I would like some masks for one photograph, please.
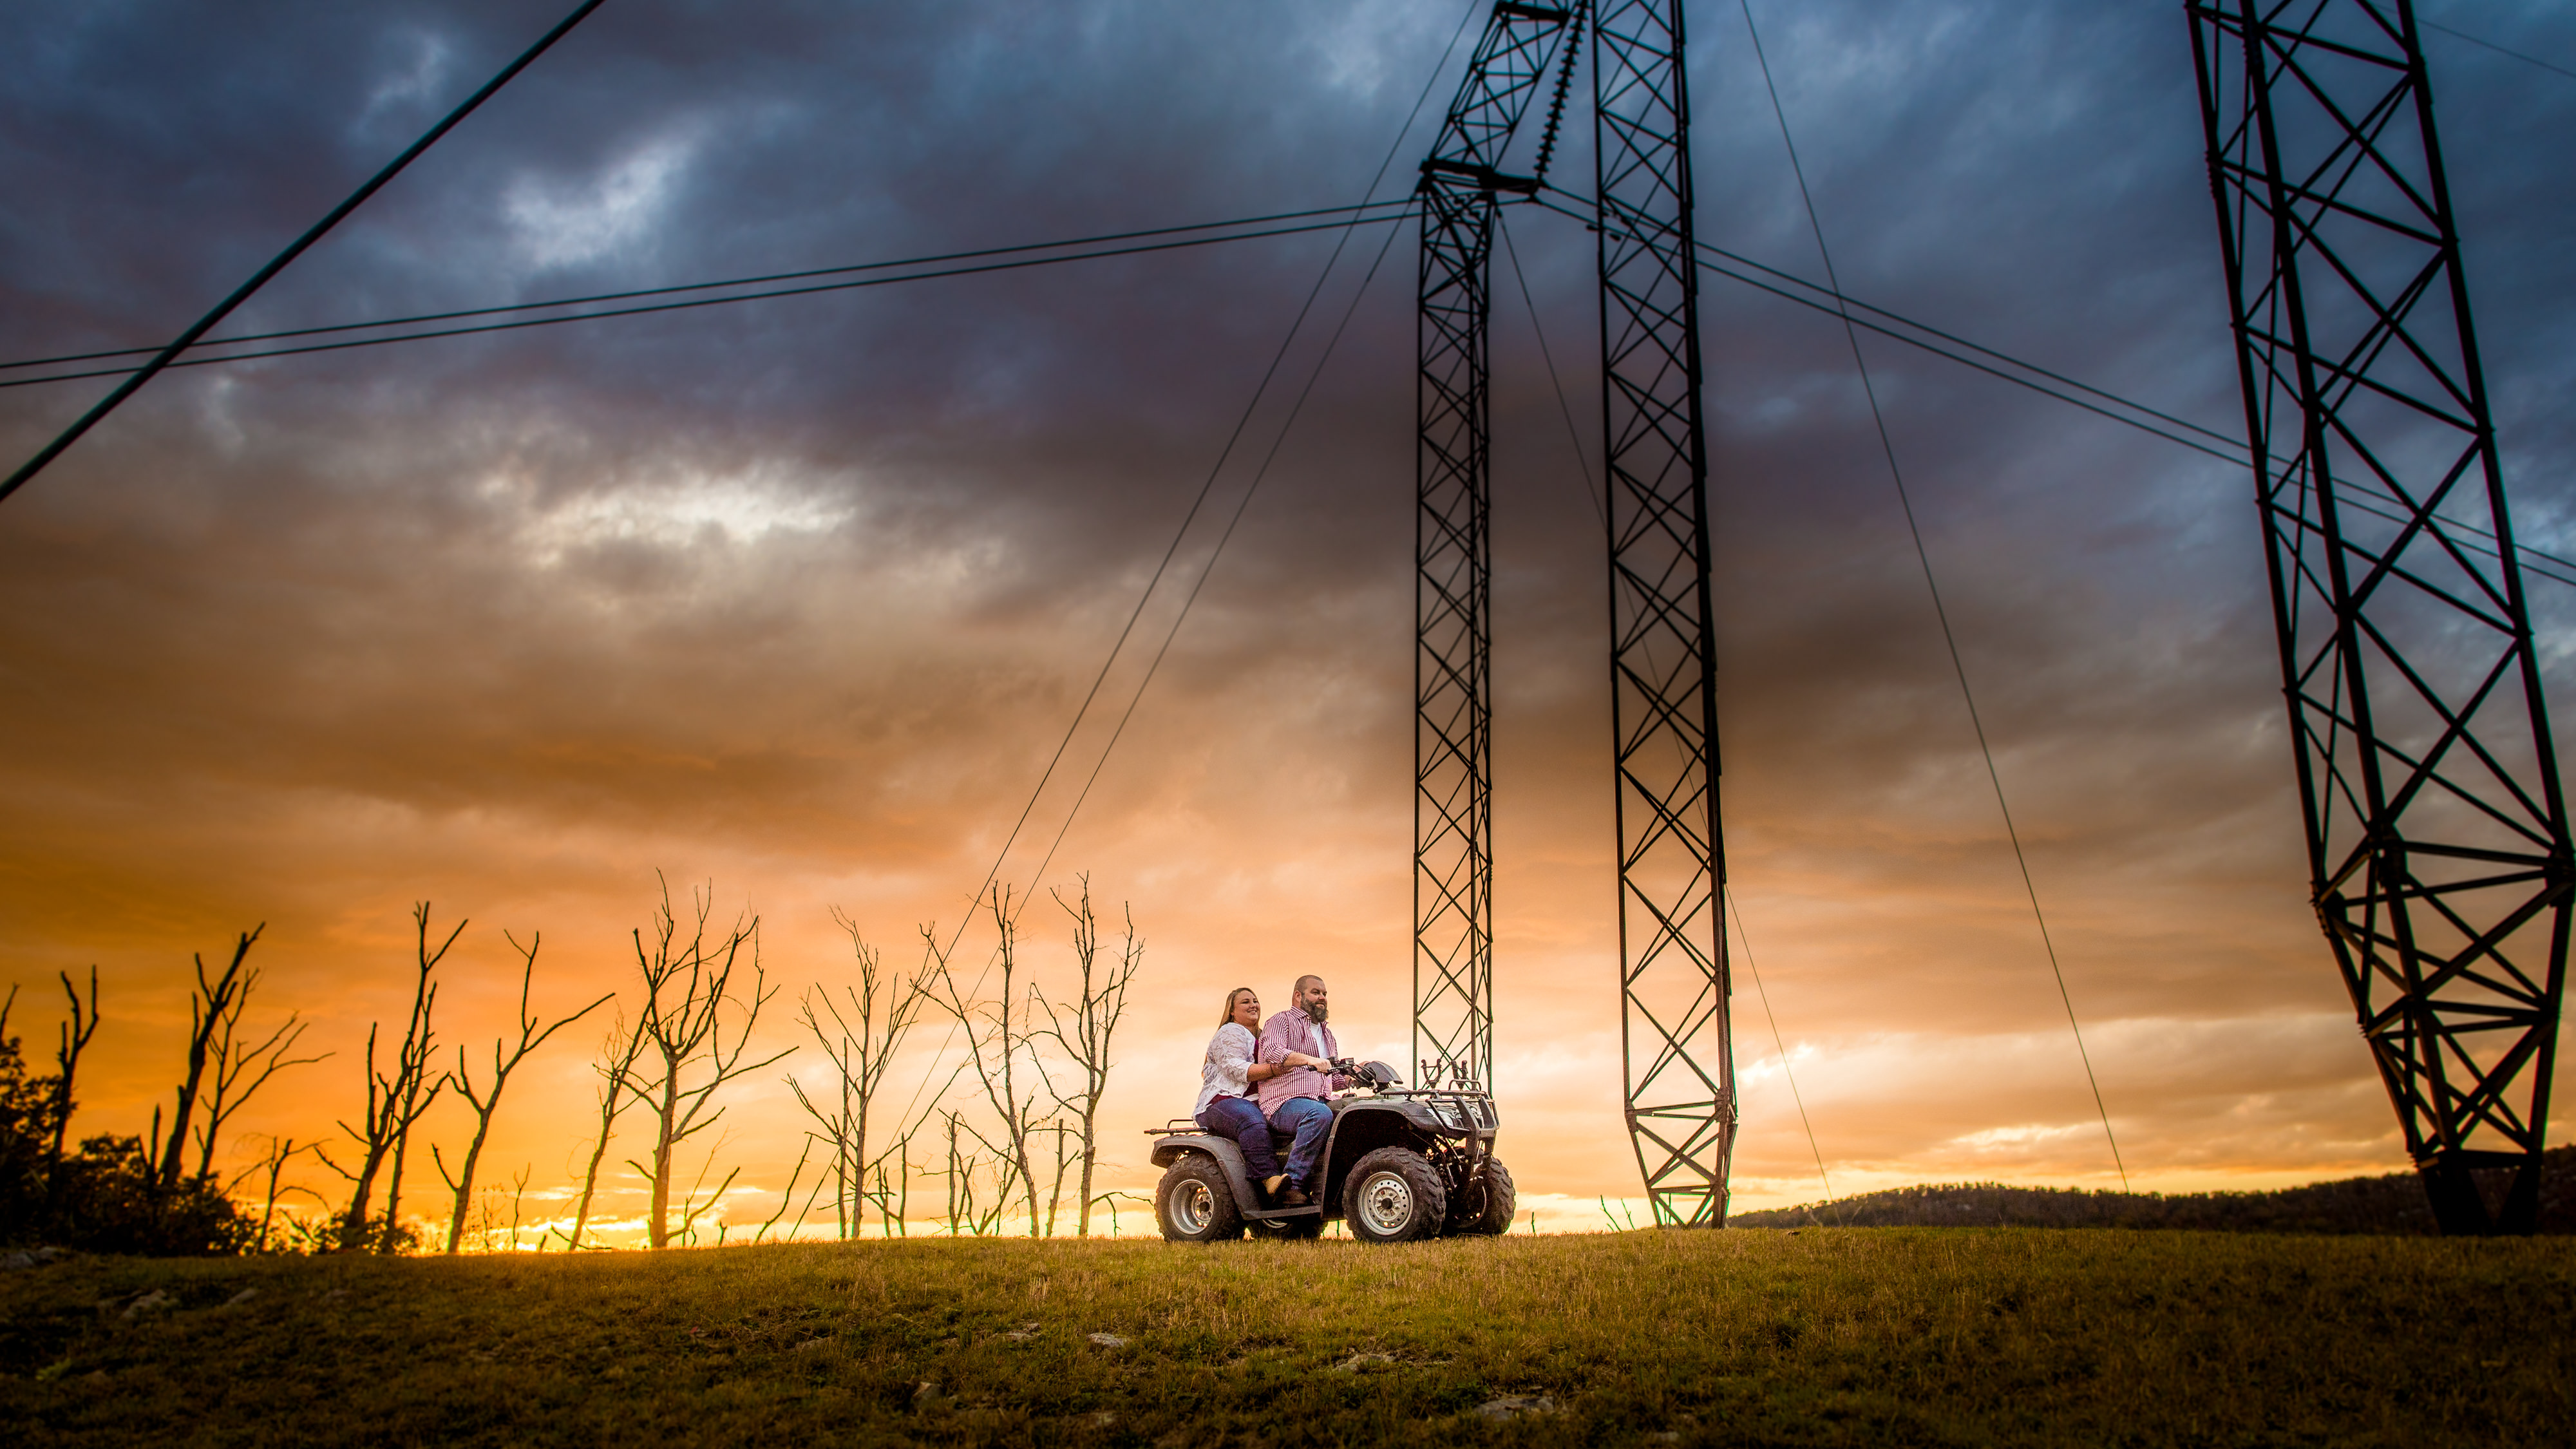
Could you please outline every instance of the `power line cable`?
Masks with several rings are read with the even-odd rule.
[[[2240,468],[2252,465],[2247,447],[2230,436],[1902,316],[1757,263],[1745,264],[1818,294],[1822,300],[1785,289],[1703,257],[1701,268],[1816,312],[1872,332]],[[2234,451],[2224,450],[2053,388],[1892,327],[1841,312],[1839,306],[1863,309],[1933,336],[1953,340],[1966,349],[2042,376],[2062,381],[2069,387],[2231,445]],[[2576,588],[2576,561],[2518,540],[2513,547],[2521,566],[2542,577]],[[2471,523],[2436,515],[2443,527],[2490,541],[2477,551],[2498,557],[2495,533]],[[1542,197],[1533,202],[1541,208],[1592,226],[1599,224],[1580,212]],[[2354,500],[2355,509],[2402,525],[2411,518]],[[2348,479],[2355,493],[2363,492],[2364,484]],[[2290,467],[2290,460],[2274,458],[2275,467]],[[1702,242],[1701,251],[1717,251]]]
[[[1405,199],[1188,225],[689,284],[199,340],[188,351],[294,338],[746,286],[770,281],[922,266],[933,262],[1052,251],[1060,254],[1004,264],[945,268],[834,285],[742,293],[668,305],[605,310],[502,324],[407,333],[334,344],[233,353],[174,361],[170,367],[186,368],[613,318],[1146,253],[1335,229],[1342,221],[1241,231],[1230,229],[1318,216],[1359,217],[1361,224],[1406,220],[1417,214]],[[1858,325],[2030,390],[2233,464],[2245,465],[2240,444],[2222,433],[1814,284],[1702,242],[1699,249],[1827,297],[1822,302],[1740,273],[1723,263],[1702,260],[1701,267],[1818,312],[1839,317],[1833,301],[1867,311],[2118,405],[2239,447],[2234,454],[2213,448],[1882,325],[1855,318]],[[2576,588],[2576,562],[2519,541],[2515,552],[2539,576]],[[0,363],[0,371],[136,355],[147,350],[136,347]],[[130,374],[132,369],[108,368],[0,381],[1,389]],[[1062,251],[1104,242],[1205,231],[1226,233],[1166,244]],[[2354,500],[2358,510],[2401,524],[2408,518]],[[2493,532],[2445,518],[2445,526],[2492,541]],[[1536,204],[1561,215],[1584,219],[1563,205],[1537,197]],[[1401,208],[1377,217],[1363,214],[1389,207]]]
[[[995,882],[1014,842],[1085,716],[1092,702],[1198,512],[1277,371],[1332,272],[1358,223],[1348,224],[1251,397],[1155,573],[1144,590],[1059,746],[975,896],[978,903]],[[1362,196],[1364,207],[1373,198],[1465,31],[1482,8],[1485,0],[1471,0]],[[931,1074],[926,1073],[897,1120],[908,1123]],[[953,1022],[932,1060],[932,1068],[953,1042],[957,1024]],[[992,963],[988,959],[973,988],[978,993]],[[948,949],[953,952],[966,924],[961,919],[959,930],[952,938]],[[965,918],[970,920],[974,910],[970,905]]]
[[[2076,380],[1849,297],[1835,288],[1823,287],[1702,243],[1698,248],[1727,261],[1698,260],[1700,267],[1796,304],[1943,357],[2233,464],[2246,463],[2244,445],[2232,437]],[[2233,447],[2233,453],[2173,433],[1925,341],[1893,327],[1849,315],[1846,308],[1858,308],[2080,391]],[[1812,298],[1734,270],[1727,262],[1736,262],[1816,294]],[[1542,198],[1535,204],[1590,226],[1599,225],[1590,216]]]
[[[562,21],[265,265],[250,278],[0,484],[0,500],[5,500],[105,417],[345,218],[602,4],[605,0],[584,0]]]
[[[1991,750],[1978,713],[1955,635],[1946,615],[1928,554],[1857,335],[1846,314],[1846,334],[1926,583],[1998,803],[2085,1072],[2125,1191],[2128,1179],[2063,974]],[[1820,222],[1747,0],[1739,1],[1828,278],[1837,295],[1841,289]]]
[[[742,302],[847,291],[941,278],[1020,270],[1068,262],[1187,249],[1229,242],[1340,229],[1406,220],[1414,214],[1409,208],[1377,215],[1346,215],[1361,209],[1345,207],[1346,219],[1196,238],[1095,249],[1052,256],[1000,261],[717,297],[706,297],[551,317],[523,319],[184,360],[166,364],[176,368],[213,366],[258,359],[329,352],[449,337],[504,332],[621,317],[691,310]],[[127,370],[112,368],[0,382],[0,390],[92,377],[121,375]],[[304,329],[305,334],[392,324],[345,324],[337,327]],[[519,308],[492,308],[485,312],[515,311]]]
[[[2418,24],[2476,46],[2517,59],[2567,78],[2576,79],[2576,70],[2572,70],[2466,33],[2440,23],[2418,18]]]
[[[1396,207],[1411,207],[1410,197],[1387,201],[1311,209],[1217,222],[1187,224],[853,264],[779,272],[712,281],[616,291],[586,295],[204,339],[191,344],[190,351],[263,342],[534,311],[912,267],[1155,238],[1194,232],[1223,231]],[[0,363],[0,372],[143,355],[159,349],[138,346]],[[792,294],[764,293],[731,301]],[[1209,239],[1213,241],[1243,239],[1229,236]]]

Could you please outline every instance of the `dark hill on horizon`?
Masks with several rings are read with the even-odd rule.
[[[2313,1233],[2432,1235],[2436,1228],[2417,1174],[2401,1172],[2259,1192],[2218,1192],[2166,1195],[1973,1183],[1911,1186],[1787,1208],[1728,1214],[1728,1226],[1774,1228],[1825,1226],[2009,1226]],[[2544,1234],[2576,1234],[2576,1146],[2559,1146],[2544,1152],[2537,1231]]]

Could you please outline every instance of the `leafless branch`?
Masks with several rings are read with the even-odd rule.
[[[457,1067],[447,1075],[474,1111],[477,1124],[456,1175],[450,1176],[433,1143],[433,1157],[453,1199],[445,1253],[457,1254],[471,1197],[476,1167],[508,1079],[529,1054],[559,1030],[616,998],[613,992],[602,996],[570,1015],[544,1025],[529,1008],[534,963],[541,946],[541,932],[523,947],[505,931],[505,939],[523,958],[522,990],[517,1020],[521,1031],[516,1048],[505,1058],[500,1040],[493,1042],[493,1071],[488,1092],[478,1095],[462,1045],[457,1048]]]
[[[162,1191],[175,1191],[180,1178],[183,1154],[190,1138],[191,1117],[199,1095],[212,1044],[245,984],[241,978],[247,954],[264,929],[264,923],[239,937],[231,962],[210,982],[202,954],[195,955],[196,981],[190,1000],[192,1022],[185,1072],[178,1090],[166,1145],[158,1141],[157,1121],[154,1140],[146,1145],[159,1155],[149,1164]]]
[[[1144,943],[1136,936],[1131,908],[1122,908],[1126,932],[1118,959],[1104,966],[1098,960],[1098,926],[1088,890],[1088,875],[1082,875],[1075,901],[1068,902],[1061,892],[1050,892],[1072,921],[1074,950],[1080,975],[1078,995],[1061,1006],[1047,1000],[1042,989],[1033,985],[1032,993],[1047,1022],[1030,1035],[1053,1041],[1066,1057],[1076,1078],[1071,1092],[1058,1092],[1050,1075],[1046,1083],[1055,1102],[1079,1123],[1080,1167],[1078,1234],[1087,1236],[1098,1160],[1098,1114],[1112,1068],[1111,1042],[1126,1005],[1128,990],[1141,964]]]
[[[763,1059],[745,1060],[760,1013],[779,988],[767,987],[760,959],[758,918],[742,916],[711,942],[709,928],[714,896],[712,885],[693,893],[694,926],[684,941],[664,880],[649,946],[641,928],[632,934],[644,995],[636,1029],[642,1045],[624,1072],[626,1086],[654,1117],[655,1136],[647,1178],[652,1184],[652,1203],[646,1219],[648,1243],[657,1249],[670,1243],[672,1161],[681,1145],[723,1118],[714,1096],[728,1081],[778,1062],[794,1050],[792,1046]],[[745,951],[753,974],[748,994],[737,995],[731,987]],[[682,1219],[682,1233],[687,1232],[701,1206]]]
[[[360,1126],[340,1125],[362,1148],[355,1169],[344,1169],[324,1155],[324,1162],[353,1183],[352,1196],[341,1217],[337,1240],[341,1251],[394,1251],[398,1247],[400,1190],[411,1130],[448,1082],[444,1072],[432,1079],[428,1071],[434,1048],[432,1020],[437,989],[430,976],[467,925],[462,919],[434,951],[428,944],[430,903],[424,900],[415,906],[416,956],[415,991],[403,1041],[388,1069],[379,1069],[376,1060],[378,1026],[371,1024],[365,1063],[367,1102]],[[371,1208],[372,1189],[381,1174],[387,1181],[383,1219],[380,1227]]]

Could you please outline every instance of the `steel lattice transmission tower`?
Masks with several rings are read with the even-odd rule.
[[[2576,872],[2416,22],[2407,0],[2210,0],[2188,6],[2312,869],[2314,904],[2443,1231],[2532,1230]]]
[[[1595,105],[1604,409],[1610,538],[1612,715],[1615,743],[1626,1122],[1659,1224],[1722,1225],[1736,1110],[1728,999],[1731,989],[1719,897],[1723,886],[1709,521],[1682,0],[1601,0],[1594,8]]]
[[[1492,1079],[1492,923],[1488,319],[1497,191],[1535,192],[1559,114],[1552,112],[1531,177],[1507,177],[1497,169],[1575,20],[1571,8],[1498,4],[1421,174],[1417,484],[1416,819],[1414,886],[1414,1053],[1425,1078],[1454,1076],[1489,1087]]]
[[[1735,1115],[1724,933],[1709,539],[1681,0],[1605,0],[1549,7],[1503,1],[1494,10],[1422,176],[1418,482],[1415,1053],[1489,1086],[1492,1068],[1488,322],[1490,256],[1498,194],[1535,192],[1555,142],[1582,30],[1592,32],[1605,447],[1609,487],[1610,659],[1618,842],[1620,971],[1626,1118],[1656,1222],[1681,1226],[1722,1223]],[[1563,62],[1529,177],[1506,174],[1504,155],[1557,57]]]

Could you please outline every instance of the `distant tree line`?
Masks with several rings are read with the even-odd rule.
[[[2430,1235],[2439,1232],[2418,1174],[2404,1172],[2310,1184],[2270,1191],[2161,1194],[2011,1186],[1989,1183],[1910,1186],[1790,1208],[1730,1214],[1729,1225],[1747,1227],[2013,1226],[2351,1234]],[[2562,1146],[2544,1152],[2539,1227],[2541,1233],[2576,1233],[2576,1147]]]
[[[49,1072],[9,1033],[19,989],[0,1002],[0,1241],[144,1254],[422,1251],[429,1218],[405,1217],[405,1183],[418,1179],[414,1134],[443,1095],[464,1103],[473,1124],[460,1151],[429,1142],[445,1215],[434,1245],[448,1254],[499,1240],[518,1248],[530,1169],[519,1170],[505,1191],[482,1180],[492,1127],[513,1074],[557,1032],[614,1005],[594,1061],[597,1111],[565,1213],[538,1226],[535,1247],[600,1248],[596,1206],[621,1124],[642,1123],[617,1161],[643,1186],[642,1239],[652,1249],[728,1237],[722,1205],[741,1168],[720,1169],[724,1089],[799,1050],[755,1051],[755,1030],[779,990],[764,974],[756,915],[718,922],[711,885],[676,909],[666,882],[648,925],[632,932],[634,997],[612,992],[549,1022],[530,1007],[541,937],[503,934],[522,966],[515,1034],[492,1042],[488,1065],[437,1038],[437,1002],[448,956],[468,923],[436,933],[427,901],[415,906],[409,1004],[396,1039],[382,1021],[370,1026],[353,1098],[360,1108],[328,1139],[269,1138],[247,1161],[228,1126],[280,1072],[329,1058],[296,1053],[308,1025],[292,1010],[262,1034],[245,1024],[262,973],[249,960],[265,926],[242,933],[220,971],[197,957],[190,1029],[175,1088],[143,1134],[74,1136],[83,1057],[100,1026],[98,979],[58,974],[67,1005]],[[1054,997],[1022,965],[1013,896],[998,890],[983,902],[999,944],[972,982],[962,978],[934,927],[923,927],[924,959],[912,973],[890,972],[849,916],[833,913],[851,940],[857,979],[807,987],[796,1018],[829,1067],[821,1083],[786,1077],[805,1119],[804,1148],[757,1240],[825,1214],[838,1237],[860,1236],[873,1210],[880,1235],[908,1233],[913,1185],[940,1183],[947,1232],[986,1234],[1024,1216],[1029,1233],[1090,1232],[1094,1213],[1123,1195],[1098,1190],[1100,1106],[1110,1078],[1112,1044],[1143,950],[1129,917],[1121,945],[1104,951],[1086,880],[1054,901],[1070,922],[1074,970]],[[957,1058],[947,1075],[889,1114],[879,1103],[899,1048],[928,1011],[948,1017]],[[335,1199],[287,1179],[306,1156],[345,1184]]]

